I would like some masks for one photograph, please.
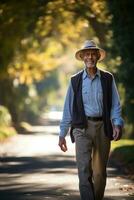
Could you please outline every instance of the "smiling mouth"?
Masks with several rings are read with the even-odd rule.
[[[91,64],[95,64],[94,63],[93,61],[87,61],[87,63]]]

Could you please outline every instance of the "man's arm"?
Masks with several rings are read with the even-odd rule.
[[[60,128],[59,141],[59,145],[62,151],[65,151],[63,152],[67,151],[67,148],[65,136],[66,136],[69,130],[72,119],[72,110],[73,104],[74,94],[73,89],[71,84],[71,80],[70,82],[66,96],[64,106],[62,119],[60,123]]]
[[[117,89],[114,78],[113,77],[112,88],[112,102],[111,117],[113,128],[113,137],[115,141],[119,140],[121,138],[122,134],[122,128],[124,124],[124,122],[121,116],[121,108],[119,95]]]

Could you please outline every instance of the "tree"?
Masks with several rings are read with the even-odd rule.
[[[87,0],[84,1],[80,0],[49,0],[41,1],[43,0],[20,1],[14,0],[6,1],[2,0],[0,3],[0,20],[1,24],[0,31],[0,53],[1,51],[0,60],[0,103],[7,106],[12,116],[14,122],[16,123],[18,118],[18,113],[21,111],[20,106],[28,94],[28,88],[24,96],[20,95],[21,85],[29,85],[41,80],[48,75],[50,71],[55,69],[60,66],[65,60],[61,59],[61,55],[66,54],[71,51],[70,49],[78,46],[78,41],[81,42],[87,37],[98,38],[97,42],[106,40],[107,26],[109,19],[105,20],[107,13],[106,4],[104,0],[95,0],[97,1]],[[14,101],[10,102],[12,98]]]
[[[27,1],[27,0],[22,2],[13,0],[9,1],[4,1],[4,0],[0,2],[0,20],[1,24],[0,31],[0,88],[0,104],[7,106],[12,116],[13,121],[16,123],[18,122],[18,114],[21,110],[19,109],[20,105],[24,100],[25,95],[20,95],[19,89],[21,87],[15,87],[19,84],[31,84],[34,80],[39,80],[44,77],[44,73],[51,70],[54,66],[49,62],[49,66],[44,66],[43,59],[44,53],[43,55],[39,54],[39,47],[38,38],[35,37],[36,33],[36,29],[40,20],[41,16],[44,16],[46,11],[45,6],[50,1],[35,1],[37,0]],[[52,57],[50,52],[48,57]],[[47,59],[47,61],[51,59]]]
[[[134,50],[134,40],[133,33],[134,29],[133,26],[134,22],[133,11],[133,5],[134,5],[132,0],[118,0],[120,1],[112,0],[114,1],[109,1],[109,7],[112,18],[112,21],[111,26],[113,29],[113,46],[112,48],[116,55],[120,56],[121,58],[121,63],[119,67],[118,66],[119,81],[123,86],[125,90],[125,97],[124,108],[123,108],[126,119],[129,123],[133,124],[134,112],[134,89],[133,84],[134,86],[134,80],[133,76],[134,72],[134,58],[133,54]],[[133,130],[134,132],[134,128],[133,126]]]

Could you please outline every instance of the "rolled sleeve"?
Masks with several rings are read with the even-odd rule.
[[[115,125],[119,125],[123,127],[124,125],[124,120],[121,118],[117,118],[119,119],[114,118],[112,121],[113,124]]]

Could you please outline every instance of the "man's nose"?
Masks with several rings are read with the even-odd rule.
[[[88,57],[89,58],[91,59],[92,58],[92,54],[89,54]]]

